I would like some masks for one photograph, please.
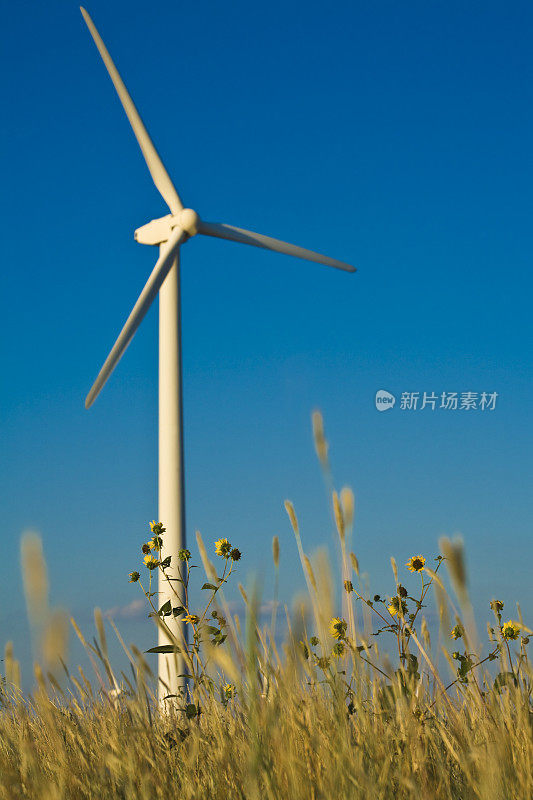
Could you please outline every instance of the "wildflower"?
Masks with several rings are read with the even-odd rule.
[[[136,582],[139,580],[140,576],[139,572],[135,571],[133,571],[129,573],[130,578],[129,582]]]
[[[402,618],[407,611],[407,606],[406,601],[397,597],[399,596],[395,596],[391,598],[387,607],[391,615],[394,616],[397,614]]]
[[[510,620],[504,624],[502,628],[502,634],[505,639],[514,640],[518,638],[520,631],[521,627],[519,623]]]
[[[191,556],[190,550],[186,549],[180,549],[178,552],[178,556],[179,560],[184,561],[188,561]]]
[[[329,628],[331,636],[337,639],[342,639],[345,637],[347,626],[347,622],[343,619],[335,617],[330,622]]]
[[[233,548],[230,553],[230,557],[231,557],[233,561],[238,561],[241,557],[241,553],[237,548]]]
[[[191,614],[187,614],[182,620],[191,624],[197,624],[199,621],[199,617],[196,615]]]
[[[345,646],[343,642],[337,642],[333,647],[332,652],[333,656],[337,658],[343,655],[345,650]]]
[[[223,693],[225,698],[227,699],[231,699],[235,694],[235,686],[229,683],[226,683],[223,687]]]
[[[160,551],[162,547],[163,542],[161,537],[159,536],[154,536],[148,543],[149,547],[153,550]]]
[[[150,524],[150,528],[153,534],[158,535],[158,536],[163,534],[166,530],[161,522],[156,522],[154,519]]]
[[[150,553],[150,544],[148,543],[144,543],[142,546],[142,552],[143,554],[147,554]]]
[[[220,556],[226,557],[230,554],[231,548],[231,544],[227,538],[222,538],[215,542],[215,546],[216,554]]]
[[[346,592],[349,593],[353,592],[353,585],[351,581],[349,580],[345,580],[344,583],[344,587]]]
[[[160,563],[160,561],[152,556],[153,555],[145,555],[144,560],[145,565],[148,569],[153,570],[157,568]]]
[[[375,594],[373,598],[374,602],[380,602],[381,600],[381,596],[379,594]]]
[[[462,637],[464,632],[462,625],[458,624],[451,629],[451,636],[454,640],[458,639]]]
[[[459,652],[455,651],[453,652],[452,653],[452,657],[454,660],[458,660],[460,659],[460,655]]]
[[[498,614],[503,610],[504,604],[502,601],[498,600],[493,600],[490,602],[490,606],[493,611]]]
[[[400,584],[398,584],[397,589],[397,593],[401,598],[405,598],[408,594],[407,589]]]
[[[330,664],[330,659],[327,657],[322,657],[317,659],[317,665],[320,669],[324,670],[328,668]]]
[[[426,560],[424,556],[420,555],[418,556],[414,556],[410,558],[406,565],[410,571],[415,572],[421,572],[424,568],[425,562]]]
[[[313,646],[317,646],[319,644],[319,640],[318,637],[314,636],[312,636],[310,640],[310,644]]]

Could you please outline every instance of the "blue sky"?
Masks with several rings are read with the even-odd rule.
[[[299,512],[305,549],[332,544],[332,524],[311,437],[310,412],[323,410],[337,485],[352,485],[358,508],[353,546],[376,591],[387,592],[392,553],[403,563],[412,553],[436,553],[439,536],[461,533],[466,543],[472,593],[479,610],[494,595],[531,609],[532,432],[531,334],[533,137],[531,44],[533,9],[529,3],[339,3],[326,13],[324,3],[149,3],[93,0],[88,7],[182,197],[207,220],[226,222],[286,239],[356,264],[356,275],[200,236],[182,250],[188,542],[195,553],[195,529],[209,542],[225,535],[243,551],[238,580],[265,573],[265,595],[271,595],[271,539],[277,533],[282,546],[281,595],[287,602],[304,584],[283,502],[289,496]],[[93,607],[125,606],[137,596],[126,575],[136,564],[147,521],[157,515],[157,307],[152,308],[102,395],[88,413],[83,400],[153,266],[157,251],[134,243],[133,229],[166,213],[76,3],[13,3],[4,13],[3,84],[0,339],[2,365],[0,489],[4,563],[0,618],[3,642],[11,637],[22,660],[29,657],[19,562],[19,534],[29,526],[41,532],[50,571],[52,599],[89,626]],[[393,410],[378,414],[373,399],[377,391],[497,391],[495,411]],[[128,639],[150,645],[150,625],[140,617],[122,621]]]

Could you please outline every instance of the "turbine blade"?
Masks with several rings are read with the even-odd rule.
[[[177,226],[173,231],[164,249],[161,247],[161,253],[147,282],[144,287],[127,320],[114,345],[102,367],[85,401],[86,409],[91,406],[122,356],[156,296],[174,262],[176,253],[180,243],[185,237],[184,231]]]
[[[107,69],[140,147],[155,185],[174,215],[183,209],[183,205],[177,192],[162,162],[135,106],[91,18],[84,8],[80,7],[82,14]]]
[[[198,232],[202,234],[241,243],[247,244],[300,258],[355,273],[355,267],[346,263],[298,246],[267,236],[225,224],[200,221]]]

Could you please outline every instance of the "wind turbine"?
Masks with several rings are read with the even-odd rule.
[[[154,220],[134,231],[135,240],[142,244],[159,245],[159,257],[141,293],[97,377],[85,401],[86,409],[92,405],[122,356],[156,296],[159,292],[159,415],[158,514],[166,529],[161,557],[172,556],[171,568],[180,548],[185,548],[184,477],[182,392],[180,269],[180,246],[197,234],[201,234],[267,249],[351,272],[356,270],[351,265],[283,241],[226,224],[203,221],[196,211],[184,206],[161,160],[134,104],[90,16],[82,7],[82,14],[107,69],[135,135],[155,185],[170,209],[170,214]],[[158,658],[158,677],[167,683],[173,695],[187,684],[172,673],[173,657],[159,653]],[[159,604],[173,598],[168,584],[160,573],[159,584]],[[186,634],[184,624],[171,616],[170,627],[178,641]],[[159,645],[169,644],[169,639],[159,630]],[[183,659],[178,657],[179,674],[185,673]],[[160,700],[167,694],[159,680]]]

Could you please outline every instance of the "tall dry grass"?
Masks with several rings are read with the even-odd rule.
[[[481,636],[474,623],[460,542],[441,541],[441,557],[406,579],[393,559],[393,597],[367,598],[359,580],[357,559],[349,549],[355,502],[349,490],[334,494],[322,421],[314,417],[315,442],[332,494],[332,512],[339,536],[343,606],[337,617],[332,568],[323,552],[310,559],[305,552],[295,510],[289,502],[287,508],[308,587],[308,599],[297,598],[292,609],[285,608],[287,635],[281,648],[276,645],[274,612],[270,625],[258,624],[259,596],[240,587],[247,609],[245,629],[235,615],[228,619],[228,639],[218,646],[202,639],[202,652],[211,680],[193,680],[189,699],[158,712],[155,681],[144,655],[121,641],[131,663],[131,676],[115,674],[108,658],[105,624],[99,611],[94,612],[98,638],[91,645],[73,622],[93,664],[94,674],[70,673],[64,665],[65,635],[60,615],[48,611],[46,569],[35,537],[23,545],[28,604],[42,647],[43,663],[35,668],[36,688],[29,698],[20,692],[20,668],[8,642],[0,709],[0,799],[119,798],[239,798],[254,799],[421,798],[425,800],[530,800],[533,796],[533,718],[531,671],[527,658],[528,630],[519,613],[515,628],[504,627],[502,604],[495,604],[486,636]],[[434,598],[440,629],[432,634],[423,613]],[[279,540],[273,540],[275,574],[282,563]],[[442,564],[448,569],[455,595],[446,592]],[[199,539],[208,579],[214,570]],[[400,591],[411,579],[421,588],[419,593]],[[54,669],[63,663],[65,678],[60,682]],[[393,611],[406,596],[404,616]],[[391,646],[378,648],[386,636]]]

